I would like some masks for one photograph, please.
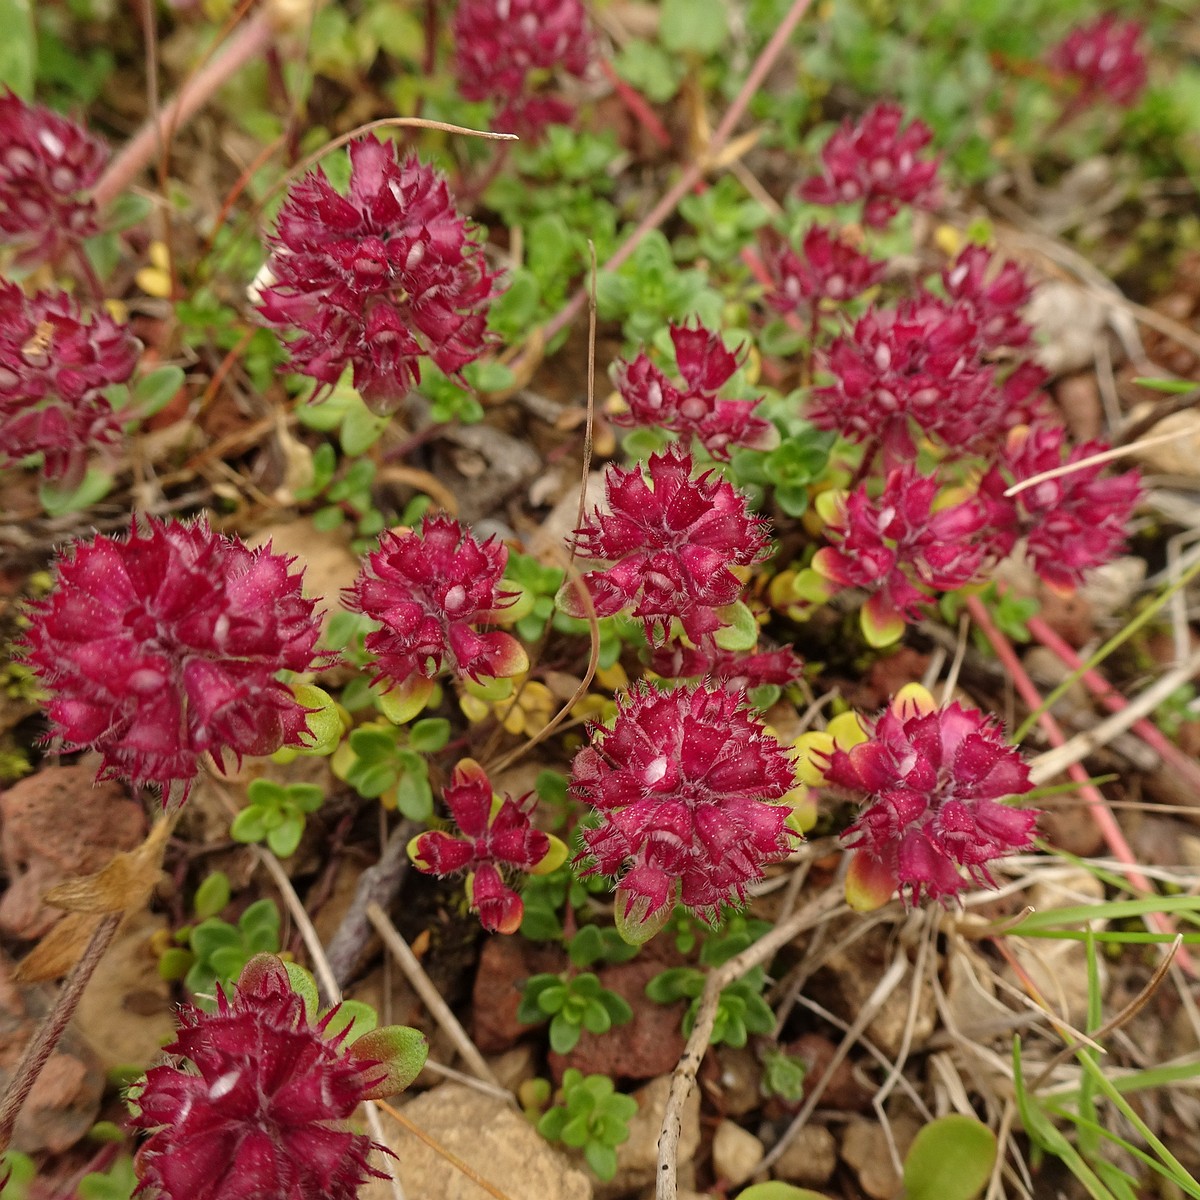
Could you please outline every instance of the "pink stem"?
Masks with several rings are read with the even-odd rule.
[[[1132,886],[1148,895],[1155,895],[1154,888],[1139,868],[1138,862],[1110,808],[1099,790],[1087,782],[1088,776],[1081,764],[1075,763],[1066,772],[1077,783],[1086,808],[1102,833],[1113,856],[1127,868],[1126,876]],[[968,596],[966,603],[971,617],[994,649],[1000,661],[1009,673],[1018,693],[1032,711],[1042,706],[1042,698],[1009,641],[992,620],[985,607],[977,596]],[[1044,711],[1037,719],[1051,745],[1059,748],[1066,740],[1057,722],[1049,711]],[[1174,935],[1173,922],[1163,913],[1147,914],[1146,920],[1156,931]],[[1194,962],[1182,945],[1177,956],[1180,966],[1194,977],[1197,973]]]
[[[1200,799],[1200,767],[1164,735],[1160,729],[1144,717],[1135,722],[1131,727],[1160,758],[1182,776]],[[1027,623],[1032,635],[1073,671],[1079,671],[1082,661],[1069,645],[1041,618],[1034,616]],[[1110,712],[1120,712],[1129,704],[1098,672],[1088,669],[1079,676],[1086,686]]]
[[[630,257],[647,234],[660,226],[675,209],[679,202],[702,178],[710,162],[728,142],[733,131],[759,87],[773,66],[791,34],[811,4],[812,0],[793,0],[791,8],[759,55],[745,81],[714,132],[702,160],[691,163],[601,269],[614,271]],[[542,330],[544,342],[549,342],[581,312],[587,300],[588,290],[581,287]]]
[[[614,90],[630,112],[644,127],[661,148],[669,149],[671,145],[670,135],[656,113],[644,97],[633,87],[618,75],[609,60],[603,58],[600,64],[602,72],[612,85]]]
[[[143,126],[112,160],[94,189],[93,196],[98,207],[103,208],[126,190],[138,175],[170,141],[174,131],[186,124],[208,101],[216,91],[245,65],[272,45],[277,35],[264,8],[253,13],[233,34],[220,50],[182,86],[176,96]]]

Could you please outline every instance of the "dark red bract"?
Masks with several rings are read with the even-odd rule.
[[[795,311],[803,307],[812,308],[824,300],[840,304],[860,294],[881,280],[887,268],[886,262],[872,259],[826,226],[814,225],[805,233],[800,254],[786,244],[775,247],[765,260],[774,282],[774,288],[765,298],[778,311]]]
[[[29,299],[18,286],[0,282],[0,462],[12,464],[37,451],[43,454],[43,474],[64,487],[74,487],[82,480],[89,451],[117,440],[121,432],[123,414],[114,411],[103,389],[129,380],[137,363],[141,346],[128,330],[102,311],[85,319],[75,301],[64,292],[41,292]]]
[[[1079,90],[1074,104],[1080,108],[1087,102],[1104,99],[1126,106],[1134,104],[1147,84],[1147,60],[1140,44],[1143,33],[1142,25],[1134,21],[1123,21],[1111,13],[1105,13],[1090,22],[1071,31],[1050,53],[1048,61],[1053,68],[1072,78]]]
[[[611,728],[592,727],[592,744],[575,755],[569,787],[573,798],[598,810],[601,824],[581,831],[587,854],[594,860],[588,871],[618,877],[618,900],[645,922],[678,897],[687,908],[711,919],[723,903],[744,900],[746,886],[762,877],[764,865],[785,858],[791,843],[785,825],[791,808],[777,803],[796,783],[788,755],[745,705],[745,693],[721,685],[659,692],[644,686],[617,694],[618,715]]]
[[[91,191],[108,160],[108,151],[104,143],[70,120],[46,108],[28,104],[8,89],[0,97],[0,243],[17,246],[19,262],[26,265],[57,260],[62,251],[99,232]]]
[[[679,619],[687,636],[696,644],[725,624],[717,611],[738,601],[742,585],[730,568],[754,563],[768,547],[765,523],[749,512],[745,496],[728,483],[707,473],[693,478],[693,459],[676,445],[650,458],[644,470],[609,466],[606,477],[607,514],[596,510],[576,532],[576,547],[585,558],[611,562],[610,567],[585,573],[581,582],[589,591],[596,616],[610,616],[632,605],[633,615],[642,619],[649,639],[662,643],[673,620]],[[575,584],[569,582],[560,593],[559,604],[571,615],[582,618],[589,615]]]
[[[1005,855],[1030,848],[1037,813],[1001,804],[1003,798],[1030,790],[1029,773],[1016,748],[1006,742],[998,721],[955,703],[938,709],[925,689],[915,687],[902,692],[878,718],[863,723],[868,738],[847,750],[835,744],[823,772],[828,784],[866,797],[861,817],[845,832],[846,843],[885,874],[907,903],[916,904],[923,895],[940,901],[959,895],[967,885],[960,868],[977,884],[994,886],[987,864]]]
[[[348,196],[336,192],[319,168],[293,186],[279,215],[268,266],[272,282],[261,290],[259,310],[265,321],[280,331],[297,334],[287,342],[293,369],[331,387],[352,366],[355,386],[369,405],[381,412],[394,409],[420,378],[420,359],[426,357],[451,376],[484,352],[487,301],[496,293],[495,279],[468,224],[455,209],[443,176],[411,155],[397,162],[395,144],[368,136],[350,144],[351,174]]]
[[[482,926],[490,932],[514,933],[520,925],[524,909],[519,895],[504,882],[503,869],[529,873],[541,863],[551,848],[549,836],[531,825],[532,794],[518,799],[506,795],[498,805],[493,804],[493,788],[484,770],[473,760],[458,762],[442,795],[460,833],[456,836],[436,829],[418,835],[410,844],[409,853],[417,868],[440,877],[466,870],[472,872],[471,889],[472,907],[478,912]]]
[[[256,959],[228,995],[219,990],[214,1014],[185,1003],[179,1011],[179,1030],[167,1052],[191,1063],[192,1070],[168,1064],[151,1069],[137,1098],[133,1126],[153,1132],[135,1156],[139,1198],[162,1200],[353,1200],[368,1177],[387,1178],[369,1164],[368,1155],[379,1147],[347,1125],[359,1104],[387,1074],[374,1063],[355,1058],[344,1045],[345,1034],[325,1036],[330,1014],[317,1025],[308,1023],[303,999],[293,991],[282,963],[260,968]]]
[[[684,385],[677,388],[643,352],[630,363],[619,359],[614,370],[615,382],[630,411],[613,415],[613,424],[658,426],[685,438],[695,438],[715,459],[728,460],[732,448],[743,447],[763,449],[776,445],[779,435],[771,423],[753,414],[758,401],[720,399],[717,394],[737,370],[740,360],[725,347],[719,335],[699,325],[669,325],[669,331],[676,350],[677,366]]]
[[[366,647],[376,659],[377,678],[403,684],[413,675],[432,680],[444,667],[463,677],[474,679],[512,676],[525,668],[525,656],[516,640],[504,632],[479,633],[474,625],[490,622],[495,612],[511,602],[511,595],[497,590],[507,562],[508,548],[492,538],[480,543],[453,518],[442,515],[426,515],[420,531],[385,532],[377,549],[369,554],[353,587],[345,593],[347,607],[378,620],[383,628],[367,634]]]
[[[470,100],[496,101],[495,128],[534,137],[548,124],[568,122],[573,110],[567,102],[538,88],[537,76],[556,70],[578,77],[584,76],[594,56],[594,44],[581,0],[460,0],[454,19],[455,71],[461,95]]]
[[[932,131],[916,118],[903,127],[904,115],[899,105],[881,102],[870,109],[856,126],[846,119],[821,150],[823,173],[801,185],[801,196],[808,201],[828,205],[863,203],[863,223],[875,227],[885,227],[904,205],[931,206],[935,201],[938,160],[918,157],[932,139]]]
[[[319,628],[312,602],[301,595],[302,574],[288,574],[292,559],[214,532],[204,521],[162,523],[149,517],[125,539],[102,537],[72,546],[57,560],[55,586],[44,600],[33,606],[27,640],[28,657],[50,697],[47,707],[52,732],[69,750],[92,749],[103,755],[101,777],[126,777],[135,784],[159,784],[165,803],[177,783],[185,796],[207,751],[221,767],[224,755],[267,755],[286,745],[303,745],[308,736],[306,712],[276,675],[279,670],[306,671],[314,664]]]

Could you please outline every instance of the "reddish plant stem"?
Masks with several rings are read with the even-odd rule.
[[[611,62],[604,57],[600,63],[601,72],[612,85],[615,92],[630,112],[659,146],[664,149],[669,149],[671,145],[670,135],[655,111],[641,93],[618,75]]]
[[[736,125],[774,64],[796,26],[808,10],[812,0],[793,0],[790,9],[754,63],[749,74],[715,130],[703,156],[689,164],[681,175],[605,264],[602,269],[612,271],[627,261],[647,234],[660,226],[674,211],[682,197],[694,188],[728,142]],[[543,344],[548,343],[574,320],[587,302],[587,288],[582,286],[542,330]]]
[[[1149,880],[1141,871],[1138,862],[1115,817],[1100,791],[1088,782],[1088,774],[1081,764],[1075,763],[1066,772],[1077,785],[1087,810],[1103,835],[1113,856],[1126,867],[1125,873],[1131,887],[1150,897],[1156,892]],[[1042,700],[1037,688],[1026,672],[1011,643],[995,624],[978,596],[968,596],[966,603],[969,614],[993,648],[1023,701],[1034,711],[1041,706]],[[1050,743],[1056,747],[1063,745],[1066,740],[1055,718],[1047,711],[1040,714],[1038,722]],[[1159,932],[1174,935],[1173,922],[1163,913],[1147,914],[1146,922]],[[1177,956],[1180,965],[1189,975],[1196,976],[1195,964],[1182,945]]]
[[[265,9],[258,9],[232,35],[217,54],[182,86],[173,99],[139,130],[110,163],[93,192],[97,207],[103,208],[126,190],[143,169],[150,164],[160,147],[169,143],[170,133],[187,123],[208,101],[217,90],[244,66],[271,46],[277,35]]]
[[[0,1154],[7,1149],[22,1109],[37,1079],[53,1052],[75,1012],[82,994],[113,939],[122,918],[122,913],[105,914],[95,929],[86,948],[59,991],[51,1010],[42,1021],[13,1074],[0,1106]]]
[[[1167,764],[1184,778],[1200,800],[1200,767],[1164,735],[1160,729],[1146,718],[1135,721],[1131,728]],[[1027,622],[1031,634],[1073,671],[1079,671],[1083,664],[1079,656],[1042,618],[1033,616]],[[1128,707],[1128,702],[1097,672],[1089,669],[1082,672],[1080,679],[1099,701],[1111,712],[1119,712]]]

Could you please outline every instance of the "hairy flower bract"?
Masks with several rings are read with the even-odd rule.
[[[0,96],[0,244],[13,244],[18,250],[19,263],[54,262],[64,250],[99,232],[95,208],[89,194],[108,160],[108,151],[104,143],[70,120],[46,108],[28,104],[7,88]]]
[[[1050,66],[1073,79],[1079,89],[1074,104],[1078,106],[1106,98],[1125,107],[1134,104],[1147,84],[1147,61],[1140,43],[1143,33],[1143,27],[1135,21],[1123,21],[1112,13],[1104,13],[1090,22],[1071,31],[1049,54]]]
[[[89,450],[119,439],[123,414],[114,411],[104,389],[130,379],[142,348],[127,328],[102,311],[85,319],[75,301],[64,292],[40,292],[29,299],[17,285],[0,282],[0,460],[10,465],[35,452],[43,453],[43,475],[69,488],[82,480]]]
[[[289,688],[275,678],[278,670],[306,671],[314,664],[319,627],[312,602],[301,595],[302,574],[288,574],[292,559],[214,532],[205,521],[163,523],[149,517],[125,539],[101,536],[72,546],[57,559],[55,583],[47,598],[32,607],[26,654],[50,697],[47,708],[52,730],[68,750],[93,749],[102,755],[101,777],[125,777],[135,784],[160,784],[166,802],[173,784],[180,783],[185,798],[204,752],[223,767],[223,756],[264,755],[308,740],[306,713]]]
[[[742,585],[730,568],[756,562],[769,543],[764,522],[750,513],[744,495],[709,472],[693,478],[693,459],[676,445],[650,457],[646,467],[627,470],[611,465],[605,483],[609,512],[595,511],[576,532],[576,548],[586,558],[611,562],[610,567],[585,573],[581,583],[589,590],[596,616],[610,616],[632,605],[633,615],[643,620],[648,637],[661,643],[675,618],[694,643],[712,634],[725,623],[718,612],[738,599]],[[588,611],[573,582],[561,590],[559,604],[572,616],[585,617]]]
[[[789,756],[746,706],[744,692],[719,685],[658,692],[645,686],[617,694],[617,714],[611,728],[592,727],[592,744],[579,751],[572,765],[570,795],[598,811],[600,825],[581,831],[590,872],[618,877],[616,897],[635,922],[648,922],[678,899],[689,909],[711,919],[722,903],[743,901],[747,885],[761,878],[764,866],[787,856],[790,836],[785,826],[791,807],[777,803],[796,783]]]
[[[261,289],[259,311],[266,322],[280,331],[297,334],[288,343],[293,369],[331,387],[348,367],[353,367],[354,386],[376,411],[393,410],[420,378],[420,360],[428,356],[445,374],[454,375],[485,351],[486,306],[496,289],[481,248],[464,218],[456,211],[443,176],[411,155],[397,161],[395,145],[369,136],[350,143],[351,176],[348,195],[337,193],[319,168],[293,185],[279,215],[268,267],[271,283]]]
[[[1003,804],[1003,799],[1030,790],[1029,772],[1015,747],[1006,742],[999,721],[955,702],[939,709],[926,689],[910,684],[876,719],[860,719],[862,740],[848,747],[835,741],[830,750],[813,753],[828,785],[865,798],[861,814],[844,836],[856,854],[849,887],[869,880],[879,903],[897,887],[906,903],[915,904],[924,896],[940,901],[957,896],[967,887],[963,872],[977,885],[995,886],[987,864],[1006,855],[1030,848],[1037,813]]]
[[[373,1097],[387,1073],[376,1060],[357,1058],[345,1044],[346,1029],[334,1037],[325,1034],[332,1012],[316,1025],[309,1023],[304,999],[292,990],[287,972],[278,959],[254,958],[228,996],[219,989],[213,1014],[187,1003],[180,1008],[176,1040],[165,1050],[191,1064],[190,1070],[169,1064],[151,1068],[137,1097],[133,1126],[153,1132],[134,1157],[140,1195],[148,1200],[353,1200],[367,1178],[387,1178],[367,1161],[371,1151],[382,1149],[347,1124],[361,1100]]]
[[[512,636],[503,632],[479,633],[475,625],[489,622],[512,598],[498,588],[508,557],[507,547],[492,538],[480,543],[452,517],[426,514],[419,534],[414,530],[388,531],[381,536],[378,548],[369,554],[353,586],[344,594],[347,606],[380,622],[381,628],[366,635],[366,647],[375,658],[377,677],[402,685],[413,676],[432,680],[443,668],[470,679],[510,677],[521,673],[528,665],[524,651]]]

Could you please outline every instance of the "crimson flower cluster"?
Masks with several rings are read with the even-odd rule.
[[[523,919],[523,904],[518,894],[505,882],[504,871],[530,873],[540,866],[551,852],[551,837],[531,825],[531,794],[517,799],[507,795],[494,804],[492,785],[480,764],[467,758],[457,764],[442,795],[458,829],[459,837],[436,829],[419,834],[409,844],[410,857],[419,870],[441,877],[463,871],[470,871],[468,889],[472,909],[478,912],[482,927],[490,932],[515,933]]]
[[[747,565],[759,559],[769,544],[764,522],[749,512],[745,496],[727,482],[706,473],[693,477],[693,458],[676,444],[650,458],[645,468],[624,469],[610,464],[606,474],[607,514],[596,510],[575,533],[576,549],[587,559],[609,561],[610,567],[585,572],[581,582],[589,591],[596,616],[611,616],[631,605],[652,642],[662,644],[674,619],[679,619],[688,638],[697,645],[725,624],[718,611],[738,600],[742,585],[730,568]],[[565,584],[558,603],[569,615],[584,618],[589,613],[575,583]]]
[[[611,727],[593,726],[591,744],[577,753],[571,770],[570,795],[597,810],[601,824],[581,831],[590,872],[617,877],[617,906],[633,927],[664,918],[676,897],[693,912],[713,920],[722,903],[743,901],[747,885],[761,879],[765,865],[782,859],[789,852],[788,805],[776,803],[795,785],[793,770],[786,752],[746,707],[744,692],[721,685],[659,692],[642,686],[617,694],[617,716]]]
[[[709,641],[695,648],[675,641],[653,650],[650,659],[650,669],[663,679],[684,679],[695,678],[718,683],[730,689],[747,691],[767,685],[784,686],[799,681],[803,671],[803,660],[790,648],[746,653],[724,650]]]
[[[765,299],[780,312],[794,312],[805,306],[812,312],[823,299],[840,304],[859,295],[883,279],[887,262],[873,259],[839,236],[827,226],[813,224],[804,235],[800,254],[784,242],[767,254],[766,263],[773,280],[773,288]]]
[[[302,574],[288,574],[292,559],[214,532],[204,521],[163,523],[148,517],[143,534],[135,526],[126,539],[102,537],[71,547],[56,563],[56,581],[48,597],[31,608],[26,654],[50,698],[47,708],[52,730],[68,750],[94,749],[102,755],[101,777],[123,776],[138,785],[159,784],[165,801],[177,782],[185,798],[206,751],[223,767],[223,755],[268,755],[285,745],[301,745],[309,737],[305,710],[275,674],[282,669],[303,673],[314,665],[319,628],[312,602],[301,595]]]
[[[836,431],[853,441],[882,445],[889,466],[915,459],[914,429],[938,441],[953,454],[977,453],[993,447],[1006,431],[1032,415],[1034,397],[1047,375],[1034,363],[1025,361],[1003,374],[984,357],[1001,348],[1019,346],[1029,341],[1030,329],[1018,314],[1032,291],[1022,271],[1010,263],[995,270],[989,251],[974,247],[966,249],[944,274],[949,301],[924,292],[888,310],[870,309],[856,324],[850,335],[838,337],[820,357],[835,382],[814,390],[808,416],[818,427]]]
[[[1051,470],[1079,462],[1108,448],[1103,442],[1094,441],[1067,449],[1065,429],[1042,423],[1015,429],[1001,449],[998,464],[987,473],[979,491],[989,510],[989,520],[1001,553],[1010,552],[1018,538],[1024,538],[1027,558],[1038,575],[1050,585],[1068,593],[1078,587],[1087,571],[1113,560],[1124,547],[1127,527],[1142,490],[1137,471],[1103,476],[1104,464],[1089,464],[1053,479],[1043,480],[1006,498],[1002,493],[1009,487]]]
[[[866,739],[848,749],[835,743],[822,770],[827,785],[865,798],[860,817],[846,832],[845,841],[857,851],[851,870],[850,893],[860,888],[880,901],[898,888],[904,901],[914,905],[924,896],[941,901],[958,896],[966,886],[960,868],[978,885],[995,886],[987,865],[997,858],[1030,848],[1037,813],[1004,805],[1004,798],[1030,791],[1029,772],[1015,748],[1006,742],[998,721],[955,703],[939,709],[928,692],[916,685],[903,690],[877,718],[864,722]]]
[[[810,202],[826,205],[862,204],[864,224],[880,228],[887,226],[903,205],[930,206],[935,202],[938,159],[922,159],[920,153],[932,139],[932,131],[918,119],[903,125],[904,115],[900,105],[881,102],[869,109],[856,126],[846,119],[821,150],[823,173],[803,183],[799,194]]]
[[[332,1012],[316,1025],[309,1023],[303,998],[292,990],[287,972],[278,959],[262,956],[251,961],[229,997],[219,989],[213,1014],[187,1003],[181,1006],[176,1040],[165,1050],[191,1063],[192,1070],[164,1064],[150,1070],[137,1097],[133,1127],[153,1131],[134,1157],[140,1195],[150,1200],[225,1200],[229,1197],[269,1197],[273,1200],[353,1200],[369,1177],[387,1178],[368,1163],[371,1151],[389,1151],[350,1129],[348,1121],[362,1100],[376,1097],[387,1074],[378,1061],[358,1057],[344,1042],[349,1026],[335,1037],[326,1034]]]
[[[1076,109],[1103,98],[1125,106],[1134,105],[1147,83],[1147,61],[1140,43],[1144,31],[1138,22],[1121,20],[1111,13],[1105,13],[1088,23],[1073,30],[1049,53],[1049,66],[1074,80],[1078,90],[1074,102]]]
[[[499,105],[494,120],[500,129],[535,137],[546,125],[570,121],[573,107],[558,97],[534,90],[538,76],[557,70],[579,78],[587,72],[594,56],[594,45],[582,0],[460,0],[454,19],[455,71],[460,93],[468,100],[493,100]]]
[[[989,509],[974,497],[935,509],[940,483],[936,478],[919,474],[911,463],[888,473],[881,492],[873,497],[866,483],[847,496],[838,520],[827,530],[833,544],[817,551],[812,566],[826,578],[842,586],[864,588],[870,595],[863,611],[863,625],[871,641],[881,644],[891,642],[937,592],[956,590],[975,579],[989,558],[988,521]]]
[[[354,385],[367,403],[380,412],[393,410],[420,378],[420,360],[427,356],[442,371],[453,376],[485,350],[486,304],[496,291],[495,277],[487,268],[482,248],[453,204],[444,177],[412,156],[397,161],[395,144],[367,136],[350,145],[351,176],[348,195],[338,193],[319,168],[294,184],[280,212],[267,270],[272,281],[260,291],[259,311],[265,322],[280,331],[297,334],[287,343],[294,370],[332,387],[348,366],[353,368]]]
[[[109,158],[106,145],[77,124],[47,108],[27,104],[7,88],[0,96],[0,243],[16,246],[20,265],[53,262],[67,249],[99,231],[91,192]]]
[[[375,659],[377,678],[403,685],[413,676],[431,681],[443,668],[470,679],[509,677],[520,673],[528,663],[517,640],[503,632],[479,633],[474,626],[489,622],[513,597],[498,589],[509,555],[506,547],[493,538],[481,543],[450,516],[431,514],[424,517],[420,533],[412,530],[386,531],[366,560],[353,586],[345,594],[346,607],[368,615],[382,626],[367,635],[365,645]]]
[[[77,486],[83,476],[89,449],[116,441],[121,432],[122,414],[114,411],[104,389],[130,379],[142,348],[126,328],[101,311],[85,319],[75,301],[64,292],[40,292],[30,299],[18,286],[0,281],[0,462],[12,465],[28,455],[42,452],[44,476],[66,487]]]
[[[670,324],[669,331],[675,348],[677,365],[684,386],[677,389],[643,351],[631,362],[618,359],[613,376],[629,411],[612,416],[613,423],[622,426],[644,425],[659,426],[684,438],[694,437],[715,459],[727,460],[733,447],[770,448],[777,442],[777,432],[771,423],[753,414],[757,401],[723,400],[716,395],[738,369],[739,359],[726,348],[720,336],[697,322],[696,326]]]

